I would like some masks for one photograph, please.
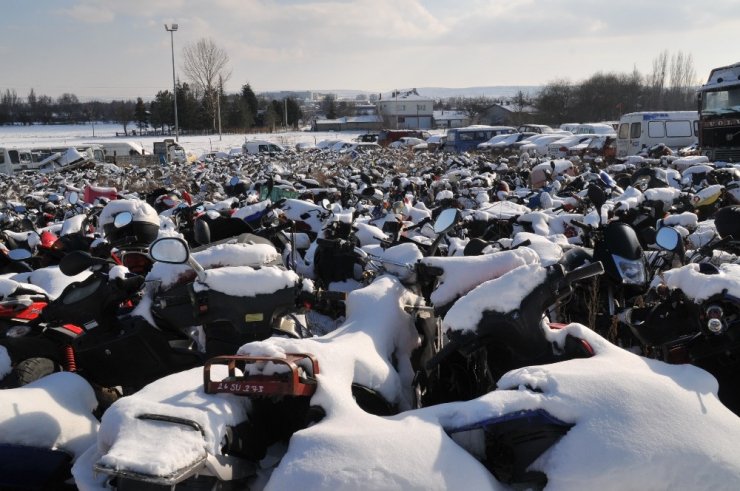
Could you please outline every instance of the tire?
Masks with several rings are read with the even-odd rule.
[[[17,384],[19,387],[35,381],[60,370],[59,366],[52,360],[47,358],[40,358],[29,358],[18,363],[13,369]]]

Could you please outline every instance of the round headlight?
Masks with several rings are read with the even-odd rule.
[[[718,334],[722,332],[723,325],[722,324],[721,320],[716,318],[713,318],[708,320],[707,325],[708,330],[714,334]]]

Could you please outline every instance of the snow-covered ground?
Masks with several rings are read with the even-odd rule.
[[[141,143],[147,152],[152,153],[154,141],[161,141],[164,137],[121,136],[117,137],[116,133],[124,133],[120,124],[95,124],[93,137],[93,127],[89,125],[44,125],[22,126],[0,126],[0,145],[19,146],[37,146],[44,145],[55,146],[59,144],[70,145],[81,143],[99,143],[105,141],[131,141]],[[227,152],[233,148],[241,148],[244,141],[261,139],[276,143],[288,148],[294,148],[297,143],[315,144],[326,139],[340,139],[349,141],[365,132],[310,132],[290,131],[292,132],[236,134],[230,134],[203,136],[180,136],[179,142],[187,152],[197,157],[205,153],[220,151]]]

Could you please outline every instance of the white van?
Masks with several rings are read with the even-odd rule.
[[[111,160],[115,157],[123,157],[144,155],[145,151],[143,145],[137,142],[129,141],[115,141],[113,142],[97,142],[97,144],[102,146],[104,150],[105,156],[107,159]]]
[[[644,148],[649,148],[662,142],[669,147],[675,149],[691,145],[698,141],[698,123],[699,117],[697,111],[666,111],[664,112],[638,112],[625,114],[621,117],[617,137],[617,157],[623,157],[637,154]]]
[[[599,135],[607,135],[614,134],[615,130],[610,124],[600,123],[584,123],[576,126],[572,132],[576,135],[592,134]]]
[[[248,155],[265,154],[270,154],[283,152],[284,150],[281,146],[264,140],[255,140],[251,141],[247,141],[242,145],[242,149],[243,153]]]
[[[29,148],[3,147],[5,148],[0,148],[0,173],[12,175],[17,171],[26,170],[34,170],[38,168],[38,163],[33,161],[35,160],[31,149]]]

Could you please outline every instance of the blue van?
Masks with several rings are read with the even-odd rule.
[[[497,126],[473,125],[468,127],[449,129],[447,130],[446,141],[444,149],[448,151],[461,152],[476,150],[478,145],[489,140],[494,136],[513,133],[517,132],[516,128],[509,126]]]

